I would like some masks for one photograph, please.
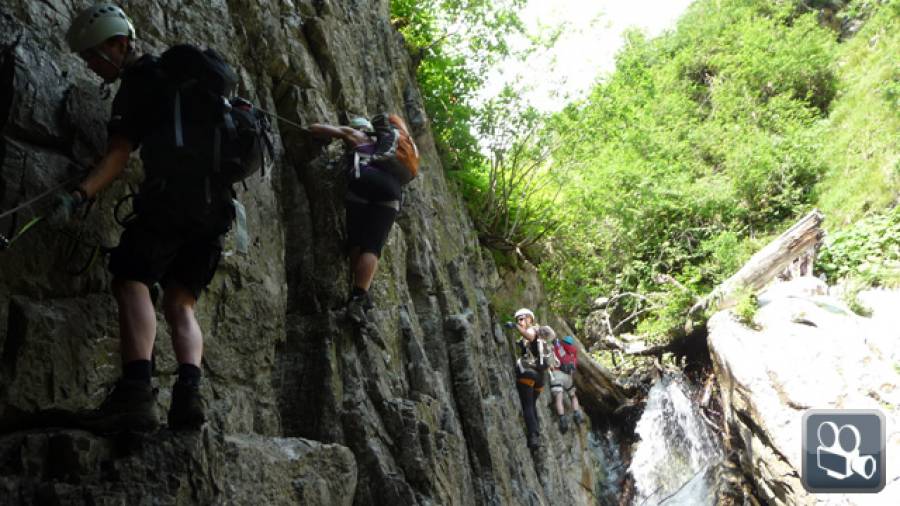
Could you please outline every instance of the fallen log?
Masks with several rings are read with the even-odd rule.
[[[818,210],[813,210],[798,221],[789,229],[752,256],[741,269],[718,286],[708,295],[693,305],[688,314],[689,318],[713,306],[720,310],[730,308],[736,304],[741,291],[748,288],[754,291],[762,289],[777,277],[793,277],[811,274],[816,252],[824,236],[824,232],[820,226],[824,218]]]
[[[606,349],[611,349],[619,351],[626,355],[633,356],[647,356],[658,355],[670,351],[677,346],[672,343],[649,345],[640,340],[628,341],[619,338],[612,335],[606,335],[600,339]]]

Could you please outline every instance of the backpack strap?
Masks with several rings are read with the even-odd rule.
[[[220,96],[223,108],[223,123],[229,135],[229,139],[233,141],[237,139],[238,137],[237,127],[231,114],[232,106],[228,99],[224,96]]]
[[[354,150],[354,155],[352,169],[352,176],[355,180],[360,178],[360,164],[361,158],[358,152]]]

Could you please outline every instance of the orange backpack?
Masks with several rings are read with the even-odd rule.
[[[369,158],[369,162],[374,166],[391,174],[403,185],[407,184],[417,176],[419,167],[419,154],[416,146],[405,123],[398,115],[384,113],[374,116],[371,123],[375,129],[376,143],[375,153]]]

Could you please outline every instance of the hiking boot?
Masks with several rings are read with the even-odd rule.
[[[173,386],[171,404],[168,414],[168,426],[170,430],[199,430],[205,421],[205,410],[202,397],[199,391],[199,385],[192,385],[187,383],[177,382]]]
[[[77,414],[77,423],[82,427],[93,432],[108,433],[126,431],[144,432],[156,430],[159,426],[159,420],[156,408],[156,392],[149,383],[121,378],[116,384],[108,396],[97,409]]]
[[[565,434],[568,430],[569,422],[568,415],[563,414],[559,416],[559,429],[561,434]]]
[[[573,417],[575,424],[579,426],[584,422],[583,415],[581,411],[580,410],[574,412]]]
[[[351,296],[347,304],[347,317],[355,323],[360,324],[365,323],[367,320],[366,313],[374,307],[374,306],[367,292],[362,294],[352,295]]]
[[[540,437],[539,433],[533,433],[528,436],[527,441],[527,447],[533,450],[539,448],[541,445]]]

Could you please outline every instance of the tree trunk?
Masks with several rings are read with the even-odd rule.
[[[824,235],[824,231],[820,227],[824,217],[818,210],[813,210],[801,219],[785,232],[751,257],[749,261],[736,273],[717,287],[708,295],[691,308],[689,315],[693,315],[713,305],[722,310],[734,306],[742,289],[747,288],[756,291],[764,287],[777,277],[788,279],[793,277],[811,274],[817,250]]]
[[[615,383],[613,374],[591,358],[589,354],[582,344],[576,340],[576,345],[578,349],[578,363],[577,370],[574,375],[574,380],[580,402],[588,412],[611,414],[626,401],[626,396],[621,386]]]

